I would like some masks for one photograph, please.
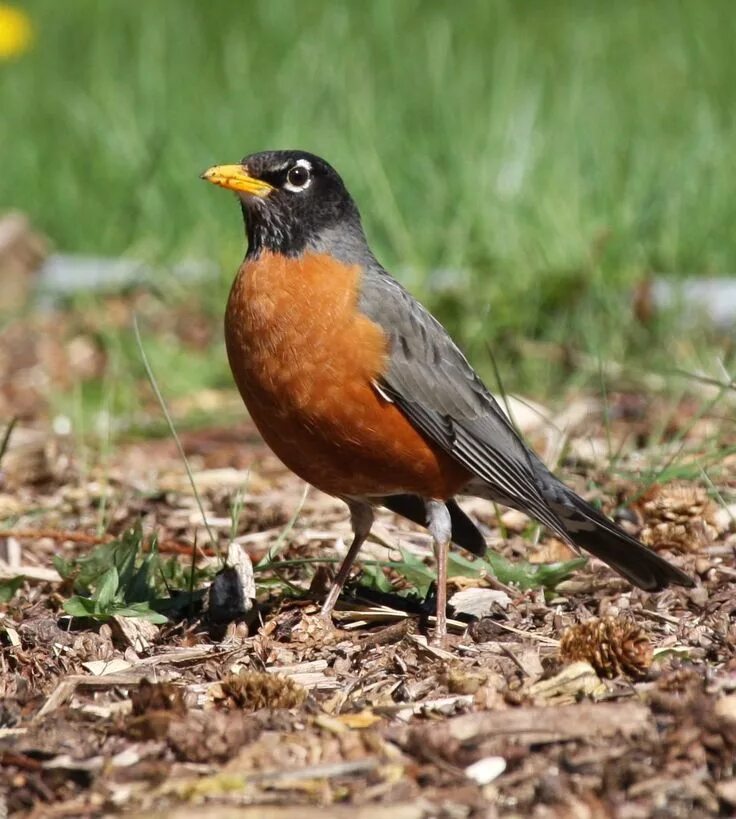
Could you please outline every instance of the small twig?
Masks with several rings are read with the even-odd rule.
[[[480,575],[489,588],[504,592],[511,598],[517,597],[521,597],[518,589],[510,586],[497,579],[493,574],[486,573],[483,569]],[[452,576],[449,580],[452,581]]]
[[[369,633],[360,643],[360,648],[370,648],[387,645],[401,641],[406,636],[415,630],[417,623],[417,619],[410,617],[397,623],[392,624],[376,632]]]
[[[218,553],[212,548],[204,548],[195,543],[193,544],[184,543],[171,539],[163,540],[158,543],[158,549],[161,554],[177,554],[183,556],[192,556],[198,552],[202,558],[219,557]]]
[[[537,634],[531,631],[525,631],[511,626],[500,621],[494,621],[493,625],[500,628],[527,638],[553,646],[558,647],[559,645],[559,641],[545,636]]]
[[[718,500],[722,507],[726,511],[732,523],[736,520],[734,514],[720,492],[714,484],[709,475],[705,467],[703,467],[701,471],[704,479],[707,484]]]
[[[728,386],[722,386],[717,395],[707,402],[678,433],[673,440],[676,448],[672,455],[665,463],[658,473],[654,475],[650,485],[656,484],[661,477],[677,460],[683,453],[687,444],[687,437],[695,426],[709,411],[713,409],[722,398],[729,388]]]
[[[0,764],[4,767],[14,767],[29,771],[40,771],[42,768],[42,763],[32,757],[25,754],[11,751],[5,751],[0,756]]]
[[[732,379],[726,374],[728,380],[725,382],[715,378],[694,373],[678,368],[673,368],[665,371],[675,375],[677,375],[699,382],[699,383],[727,390],[736,390],[736,380]]]
[[[192,618],[193,614],[193,603],[194,597],[193,595],[195,583],[195,575],[196,559],[195,557],[197,549],[196,531],[195,533],[195,538],[193,546],[190,566],[189,589],[189,593],[190,597],[188,606],[189,610],[189,617]]]
[[[13,417],[8,424],[6,428],[1,441],[0,442],[0,464],[9,446],[10,438],[14,428],[17,423],[18,419],[17,417]]]
[[[641,608],[637,613],[642,616],[649,619],[674,625],[679,625],[681,622],[681,618],[677,618],[663,613]]]
[[[245,479],[243,483],[237,490],[234,497],[231,502],[231,521],[230,540],[233,541],[237,538],[237,532],[244,501],[244,489],[249,477],[249,471],[247,471]]]
[[[513,413],[508,399],[508,395],[504,387],[497,361],[490,344],[486,343],[486,350],[490,360],[497,386],[499,390],[504,407],[510,424],[517,432],[521,437],[521,433],[515,421]]]
[[[498,504],[494,500],[492,504],[494,512],[498,525],[501,537],[504,541],[509,539],[508,527],[504,524],[502,517],[503,517],[503,513]]]
[[[257,571],[262,565],[272,563],[274,558],[279,554],[287,537],[291,532],[304,506],[310,487],[306,484],[301,499],[294,513],[277,537],[276,541],[264,557],[255,568]]]
[[[242,781],[251,783],[272,782],[300,782],[313,779],[328,779],[338,777],[344,777],[367,773],[377,768],[381,763],[377,757],[367,757],[359,760],[330,763],[322,763],[296,769],[290,767],[285,770],[270,770],[244,776]]]
[[[0,529],[0,538],[7,538],[11,537],[20,540],[48,538],[57,541],[64,541],[93,546],[110,543],[117,539],[114,535],[108,533],[99,535],[90,533],[51,529]],[[188,555],[193,551],[198,551],[202,557],[209,557],[214,556],[214,552],[208,553],[200,547],[192,546],[170,539],[159,542],[158,547],[160,552]],[[142,547],[144,551],[149,548],[149,544],[143,543]]]
[[[521,672],[524,677],[529,677],[529,673],[521,662],[514,654],[506,644],[501,641],[498,645],[504,655],[508,657],[518,668]]]
[[[200,494],[196,485],[187,457],[160,389],[144,349],[137,319],[137,314],[133,314],[133,321],[134,332],[139,352],[151,386],[163,413],[182,460],[206,530],[215,551],[221,560],[219,544],[209,524]]]
[[[711,557],[717,557],[730,556],[734,554],[735,548],[733,545],[728,545],[717,544],[705,548],[706,554]]]
[[[58,541],[63,540],[88,545],[97,545],[111,542],[115,539],[112,535],[106,534],[99,535],[87,533],[52,529],[41,529],[37,530],[27,529],[14,529],[0,529],[0,537],[5,538],[12,537],[20,540],[48,538]]]
[[[728,567],[724,566],[720,564],[717,564],[712,566],[710,570],[715,571],[721,574],[732,578],[736,578],[736,569],[732,569]]]

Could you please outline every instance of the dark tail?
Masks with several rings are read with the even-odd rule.
[[[563,524],[567,535],[571,541],[605,562],[633,584],[647,591],[657,591],[671,584],[689,587],[695,585],[692,578],[629,535],[622,529],[566,487],[566,504],[562,507],[556,504],[554,510]]]
[[[479,496],[510,506],[536,518],[535,509],[539,509],[540,504],[546,506],[544,523],[558,536],[575,546],[579,546],[603,561],[633,584],[647,591],[659,590],[671,584],[691,587],[695,584],[692,578],[628,534],[616,524],[581,498],[554,476],[534,453],[529,452],[530,465],[534,475],[534,483],[538,492],[531,503],[527,497],[501,496],[495,488],[481,479],[474,479],[464,488],[463,493]]]
[[[691,577],[642,544],[569,489],[545,468],[537,477],[541,495],[549,505],[560,525],[556,533],[571,543],[584,549],[607,564],[634,585],[648,591],[657,591],[672,584],[691,587],[695,584]],[[486,551],[486,543],[480,531],[453,499],[447,502],[452,524],[452,542],[476,555],[483,556]],[[424,502],[420,497],[408,494],[383,497],[380,503],[390,510],[422,526],[427,525]],[[486,497],[479,484],[474,484],[470,493]],[[527,512],[521,503],[514,503],[515,507]]]
[[[452,541],[457,545],[478,556],[484,555],[486,551],[486,544],[483,536],[476,526],[462,510],[455,501],[451,499],[446,504],[450,514],[452,526]],[[381,504],[395,513],[407,518],[420,525],[426,526],[427,522],[425,506],[423,500],[418,496],[404,494],[386,497],[381,500]]]

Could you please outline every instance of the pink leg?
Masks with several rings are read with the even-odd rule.
[[[346,501],[350,509],[354,538],[346,556],[343,561],[333,582],[321,610],[322,617],[329,620],[340,593],[349,575],[354,562],[360,549],[370,532],[374,518],[373,509],[369,504],[358,501]]]
[[[437,566],[436,618],[435,641],[441,644],[445,642],[447,631],[447,619],[446,615],[447,597],[447,562],[449,545],[452,529],[449,512],[444,502],[437,500],[429,500],[425,502],[427,512],[428,526],[434,540],[434,550]]]

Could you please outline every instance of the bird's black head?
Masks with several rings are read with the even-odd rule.
[[[265,250],[295,256],[307,250],[325,251],[336,242],[356,246],[364,242],[360,219],[357,208],[338,173],[324,160],[308,152],[284,150],[256,153],[244,158],[239,164],[216,166],[203,173],[201,178],[236,192],[241,200],[249,246],[248,255],[256,255]]]

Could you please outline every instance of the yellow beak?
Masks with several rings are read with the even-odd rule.
[[[246,193],[259,197],[265,197],[275,188],[266,182],[250,176],[241,164],[213,166],[201,174],[201,178],[219,186],[238,192]]]

